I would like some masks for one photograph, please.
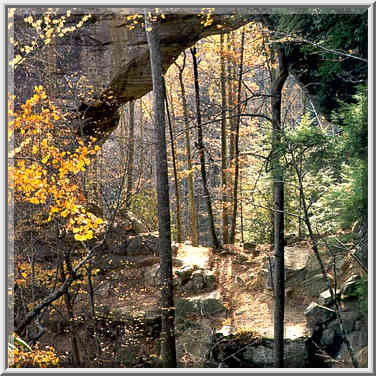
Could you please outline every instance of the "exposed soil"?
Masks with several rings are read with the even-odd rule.
[[[273,338],[273,295],[271,290],[265,288],[264,280],[261,277],[261,269],[263,265],[265,256],[269,253],[267,247],[263,247],[259,255],[255,256],[250,256],[238,248],[233,249],[234,254],[228,254],[224,256],[214,255],[212,263],[217,275],[218,285],[224,298],[225,302],[229,309],[226,321],[224,324],[226,332],[233,333],[251,329],[263,336]],[[286,297],[285,316],[285,337],[293,339],[308,334],[304,312],[306,307],[306,303],[302,297],[294,296],[291,295]],[[249,261],[242,263],[236,262],[240,255],[247,257]]]
[[[85,290],[76,296],[75,315],[80,318],[74,330],[77,335],[82,354],[83,367],[123,367],[121,351],[128,352],[129,340],[134,334],[130,328],[124,328],[124,324],[106,316],[110,312],[119,311],[123,313],[129,312],[135,315],[158,308],[159,290],[145,285],[144,274],[146,267],[160,262],[158,257],[146,255],[132,258],[132,262],[126,263],[113,272],[105,276],[96,276],[94,283],[96,291],[96,307],[100,317],[107,317],[112,327],[106,328],[107,322],[103,321],[93,323],[90,319],[90,302]],[[258,253],[245,253],[243,249],[233,247],[221,253],[213,253],[211,249],[202,247],[195,248],[188,245],[181,245],[176,256],[180,264],[196,265],[213,270],[216,274],[217,288],[228,311],[225,315],[204,319],[209,321],[209,326],[218,331],[228,334],[245,331],[251,331],[265,337],[273,338],[273,292],[265,287],[265,279],[261,278],[265,257],[270,254],[269,246],[257,246]],[[287,290],[285,312],[285,338],[294,339],[308,334],[304,312],[311,299],[299,293],[299,285],[293,289]],[[70,330],[60,330],[57,334],[53,330],[41,338],[41,344],[50,344],[53,337],[53,344],[66,365],[70,362],[67,354],[71,351],[70,338]],[[148,338],[145,342],[137,333],[135,343],[139,343],[139,358],[144,359],[145,354],[149,355],[157,352],[155,338]],[[300,252],[312,252],[301,244]],[[92,353],[97,353],[100,348],[100,356],[94,359]],[[91,327],[92,335],[88,335],[88,327]],[[57,316],[54,320],[61,320]]]

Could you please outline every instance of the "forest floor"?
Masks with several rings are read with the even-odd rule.
[[[220,329],[233,333],[243,330],[252,330],[266,337],[273,337],[273,300],[272,291],[266,288],[263,278],[261,277],[265,256],[269,251],[266,245],[258,256],[248,255],[238,248],[232,252],[221,255],[214,253],[209,248],[184,245],[178,249],[177,258],[187,265],[195,264],[204,269],[211,269],[216,275],[218,290],[228,311]],[[156,307],[159,295],[158,290],[145,286],[140,286],[139,282],[143,269],[138,267],[124,269],[119,275],[119,284],[112,280],[108,290],[109,294],[101,301],[109,306],[123,310],[136,310],[149,311]],[[285,316],[285,337],[293,339],[308,334],[304,312],[310,301],[303,296],[290,295],[286,296]],[[239,254],[248,260],[244,263],[238,262]]]
[[[202,247],[194,247],[184,244],[179,247],[176,257],[183,265],[190,265],[195,264],[204,269],[211,269],[216,276],[218,294],[223,300],[224,305],[227,309],[226,314],[218,317],[209,318],[210,327],[227,335],[242,331],[255,332],[265,337],[273,338],[273,301],[272,290],[265,288],[265,277],[262,277],[266,256],[270,254],[269,245],[258,246],[259,251],[257,255],[245,253],[243,249],[235,247],[231,250],[220,253],[214,253],[210,248]],[[146,286],[144,276],[146,268],[159,263],[159,256],[138,256],[130,263],[121,265],[113,272],[106,276],[97,276],[95,282],[97,312],[113,312],[118,311],[135,315],[147,312],[155,312],[158,307],[160,292],[158,288]],[[285,338],[293,339],[309,334],[306,325],[304,311],[310,302],[309,298],[295,293],[286,296],[285,309]],[[114,362],[105,365],[104,361],[92,363],[90,359],[90,352],[98,345],[83,332],[78,341],[87,354],[82,354],[87,362],[97,367],[118,367],[118,363]],[[69,337],[61,334],[52,337],[52,341],[60,354],[70,350]],[[87,316],[89,303],[87,295],[82,294],[78,299],[75,310],[77,316]],[[113,351],[114,341],[110,339],[101,342],[101,359],[108,359]],[[125,346],[124,339],[132,335],[125,333],[115,340],[121,348]],[[143,348],[143,353],[153,354],[156,350],[154,344],[150,343],[150,348]],[[48,337],[46,343],[50,343],[51,337]],[[119,262],[114,255],[114,262]],[[112,329],[102,328],[108,332]],[[307,248],[303,252],[310,252]]]

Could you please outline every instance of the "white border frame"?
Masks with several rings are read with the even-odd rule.
[[[369,351],[369,367],[357,370],[352,368],[330,369],[297,369],[293,368],[283,369],[205,369],[201,368],[193,369],[146,369],[108,368],[98,369],[84,368],[24,369],[6,368],[7,360],[6,316],[3,311],[3,318],[1,328],[1,337],[4,341],[0,341],[0,371],[4,374],[87,374],[130,373],[140,374],[155,373],[182,373],[186,374],[209,373],[258,373],[262,374],[285,373],[303,373],[308,375],[313,374],[331,373],[350,374],[354,373],[374,374],[374,353]],[[321,0],[313,2],[299,1],[265,1],[253,3],[243,0],[238,0],[230,6],[221,1],[206,0],[204,6],[229,6],[234,7],[239,6],[291,8],[304,6],[319,7],[338,7],[351,6],[355,7],[368,6],[368,37],[369,57],[368,61],[369,83],[369,109],[368,170],[368,185],[373,188],[368,191],[369,204],[368,223],[368,245],[369,249],[373,249],[374,240],[373,235],[373,211],[374,207],[373,196],[374,178],[373,163],[374,159],[373,146],[374,142],[373,119],[374,81],[373,73],[374,65],[374,42],[373,38],[375,11],[375,3],[368,1],[354,1],[350,2],[338,0],[329,2]],[[152,5],[156,5],[161,8],[165,6],[175,5],[181,7],[203,6],[202,1],[183,2],[178,5],[170,0],[165,0],[161,2],[150,0],[144,3],[130,4],[120,0],[113,0],[108,5],[97,1],[81,0],[78,5],[75,1],[56,2],[45,0],[41,0],[36,3],[25,1],[7,1],[1,0],[3,5],[1,19],[5,24],[1,29],[3,36],[3,46],[7,47],[6,35],[7,21],[7,14],[5,6],[12,7],[31,6],[40,7],[49,5],[83,7],[112,7],[131,6],[138,7]],[[375,350],[371,346],[374,342],[373,325],[374,299],[369,288],[369,299],[370,303],[368,316],[369,334],[369,349]],[[4,250],[7,246],[7,232],[5,228],[6,220],[7,190],[2,186],[3,221],[4,225],[1,229],[1,234],[4,239]],[[7,158],[5,154],[7,150],[4,146],[4,154],[0,154],[4,160],[1,166],[1,171],[7,182],[6,171]],[[4,125],[6,122],[6,114],[7,86],[4,87],[2,104],[4,112]],[[3,252],[2,258],[4,274],[4,279],[6,279],[8,261],[6,256],[8,252]],[[7,82],[7,65],[4,57],[2,64],[4,75],[3,82]],[[0,289],[2,302],[7,303],[7,294],[5,288]],[[374,268],[374,258],[372,252],[369,252],[369,265]],[[373,269],[369,276],[369,287],[373,286]],[[7,52],[3,51],[5,57]],[[7,141],[5,136],[5,146]]]

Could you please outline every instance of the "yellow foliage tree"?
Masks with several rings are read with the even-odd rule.
[[[59,121],[64,120],[62,116],[52,102],[48,100],[47,94],[42,86],[37,86],[34,91],[34,95],[23,104],[20,111],[16,112],[12,110],[14,97],[9,97],[8,118],[8,135],[9,141],[17,141],[18,146],[10,150],[8,157],[15,162],[9,166],[9,172],[12,176],[10,187],[14,191],[15,198],[35,204],[46,204],[49,215],[47,221],[51,221],[56,216],[63,217],[66,221],[66,228],[73,232],[76,240],[81,241],[93,238],[94,232],[98,230],[103,221],[87,211],[80,201],[82,195],[78,184],[74,184],[74,177],[85,170],[90,164],[90,158],[94,156],[100,147],[94,144],[95,138],[91,139],[87,146],[79,139],[77,148],[73,151],[64,151],[55,141],[53,133],[59,128]]]

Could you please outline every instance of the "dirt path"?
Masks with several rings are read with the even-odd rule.
[[[264,288],[260,280],[260,275],[263,255],[256,257],[246,255],[250,259],[245,263],[239,263],[236,261],[237,255],[230,255],[228,254],[223,256],[219,255],[213,255],[212,264],[212,268],[216,273],[219,289],[223,298],[228,310],[227,318],[224,324],[223,330],[228,333],[233,333],[240,330],[253,330],[264,336],[272,338],[274,336],[273,321],[273,299],[271,291]],[[285,311],[285,337],[293,339],[308,334],[304,312],[305,306],[302,301],[299,301],[299,297],[287,297]],[[239,249],[235,253],[244,255]]]
[[[215,272],[217,283],[217,289],[228,311],[226,319],[221,325],[225,332],[232,333],[243,329],[248,330],[253,330],[266,337],[273,337],[273,300],[271,291],[264,288],[260,275],[265,254],[254,257],[239,250],[235,250],[235,254],[216,255],[212,253],[211,249],[204,247],[194,247],[184,244],[179,248],[176,258],[180,260],[183,265],[196,265],[200,268],[209,269]],[[157,289],[139,285],[144,271],[140,268],[121,270],[118,276],[121,283],[116,282],[102,298],[102,302],[116,308],[146,311],[151,309],[157,305],[158,297]],[[285,338],[295,338],[307,334],[306,323],[304,312],[306,305],[300,298],[287,296],[286,300],[285,315]],[[248,261],[240,264],[236,259],[239,255],[246,256]]]
[[[205,269],[209,269],[210,265],[211,250],[206,247],[194,247],[190,245],[184,244],[178,249],[176,258],[183,262],[184,265],[196,265],[200,268]]]

